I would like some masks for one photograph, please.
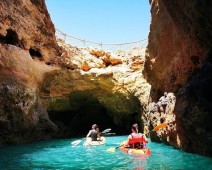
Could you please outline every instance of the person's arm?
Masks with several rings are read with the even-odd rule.
[[[132,140],[132,135],[129,135],[128,137],[128,141]]]
[[[130,141],[131,139],[132,141],[132,136],[130,135],[129,134],[128,139],[125,144],[125,146],[128,146]]]
[[[145,134],[143,134],[142,137],[143,137],[143,141],[146,143],[148,143],[148,140]]]
[[[99,138],[101,138],[101,133],[99,131],[97,134],[98,139]]]
[[[89,137],[91,133],[91,130],[90,130],[87,135],[86,137]]]

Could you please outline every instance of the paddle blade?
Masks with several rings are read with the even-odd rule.
[[[167,124],[165,123],[163,123],[158,125],[152,130],[155,131],[156,131],[167,126]]]
[[[112,130],[109,128],[107,129],[106,129],[100,133],[107,133]]]
[[[82,140],[77,140],[70,143],[75,146],[79,144],[81,141]]]
[[[115,148],[110,148],[105,151],[109,152],[115,152]]]

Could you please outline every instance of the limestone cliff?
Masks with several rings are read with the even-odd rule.
[[[55,35],[55,31],[54,26],[50,19],[44,0],[0,0],[0,7],[1,8],[0,15],[0,43],[10,44],[14,45],[29,52],[31,56],[36,57],[46,62],[50,61],[52,57],[59,55],[59,51],[58,48],[54,48],[57,46]]]
[[[176,102],[174,111],[169,114],[174,114],[176,120],[174,131],[166,131],[164,135],[153,139],[167,142],[178,148],[191,152],[207,155],[212,155],[212,115],[211,117],[212,107],[211,98],[212,94],[210,89],[212,84],[211,44],[212,38],[212,34],[211,30],[212,26],[212,19],[211,17],[212,5],[211,1],[205,0],[207,1],[190,0],[186,1],[180,0],[176,1],[162,0],[150,0],[152,18],[150,28],[148,51],[149,54],[145,64],[145,74],[148,81],[152,86],[151,93],[152,102],[153,101],[157,102],[165,91],[174,93],[176,97]]]
[[[48,65],[51,59],[60,54],[60,49],[57,44],[54,34],[54,27],[51,21],[45,5],[44,0],[33,0],[29,1],[21,0],[1,0],[0,3],[0,60],[0,137],[0,144],[17,143],[42,139],[50,138],[57,129],[57,128],[49,119],[46,111],[41,104],[38,94],[39,88],[41,86],[43,79],[45,73],[50,72],[57,69],[57,68]]]
[[[56,40],[54,26],[46,9],[45,0],[0,0],[0,92],[0,144],[18,143],[58,137],[67,137],[81,135],[85,135],[91,124],[99,122],[101,129],[111,128],[120,134],[128,134],[131,123],[138,122],[142,132],[144,123],[150,130],[158,124],[164,122],[172,122],[165,128],[160,130],[156,133],[151,133],[150,137],[154,141],[161,141],[187,151],[211,156],[212,152],[211,98],[212,94],[210,89],[212,82],[211,46],[212,36],[211,29],[212,25],[211,10],[212,3],[208,0],[204,1],[192,0],[185,1],[181,0],[176,1],[162,0],[150,0],[151,6],[152,19],[150,27],[149,42],[147,51],[143,48],[135,48],[129,51],[120,51],[112,52],[96,49],[75,47],[67,44],[60,39]]]
[[[141,119],[142,105],[147,105],[148,101],[148,93],[150,90],[150,86],[143,78],[142,74],[145,52],[145,48],[135,48],[129,51],[122,51],[110,52],[98,49],[74,47],[58,39],[59,44],[63,50],[62,56],[53,60],[52,64],[60,65],[61,69],[47,74],[43,83],[40,95],[52,121],[59,126],[61,130],[70,135],[76,135],[86,133],[92,123],[98,122],[102,129],[110,127],[118,134],[122,134],[128,132],[132,123],[137,121],[141,127],[142,124]]]
[[[150,86],[143,78],[142,72],[144,64],[145,48],[136,48],[129,51],[119,51],[112,53],[106,51],[95,49],[73,47],[60,40],[56,41],[54,26],[51,21],[45,5],[44,0],[32,0],[28,1],[22,0],[1,0],[0,5],[1,9],[0,14],[0,80],[0,144],[20,143],[44,139],[59,137],[67,137],[81,135],[85,135],[90,127],[92,123],[99,123],[101,129],[108,128],[112,128],[118,134],[128,133],[131,124],[137,121],[142,129],[141,115],[142,109],[141,105],[147,105]]]

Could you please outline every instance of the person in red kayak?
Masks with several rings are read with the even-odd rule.
[[[131,128],[132,132],[128,137],[128,139],[127,144],[126,142],[127,147],[135,149],[140,149],[144,148],[145,144],[149,142],[148,141],[145,135],[146,134],[138,133],[138,126],[137,124],[133,124]]]
[[[93,124],[92,127],[92,129],[88,132],[87,137],[88,138],[89,136],[92,140],[93,141],[97,141],[98,133],[99,133],[97,129],[98,128],[97,124]]]

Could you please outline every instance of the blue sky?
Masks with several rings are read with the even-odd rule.
[[[50,15],[55,27],[63,32],[74,36],[82,39],[86,39],[91,41],[107,43],[118,43],[136,41],[141,39],[145,39],[148,37],[150,21],[150,9],[149,0],[59,0],[46,0],[46,4]],[[76,45],[77,41],[70,39],[71,43]]]

